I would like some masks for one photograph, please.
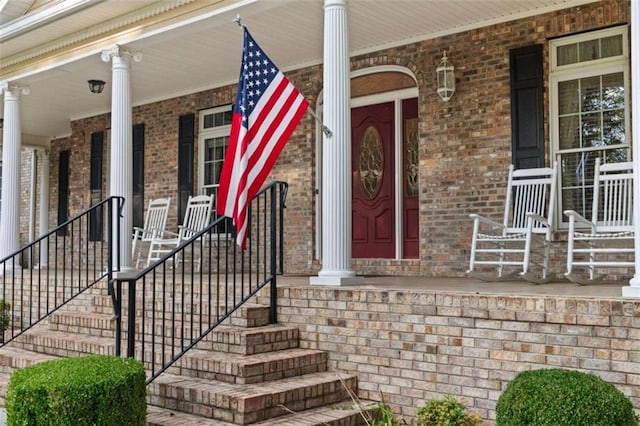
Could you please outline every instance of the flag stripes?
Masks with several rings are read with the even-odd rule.
[[[230,138],[220,178],[217,208],[218,213],[232,218],[237,231],[237,243],[244,249],[246,245],[247,229],[246,219],[248,203],[255,195],[265,181],[283,148],[308,107],[308,102],[275,66],[260,49],[245,28],[245,45],[243,53],[243,61],[238,93],[234,110]]]

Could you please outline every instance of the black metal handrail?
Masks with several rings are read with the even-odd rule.
[[[182,356],[266,285],[270,284],[270,323],[277,323],[277,306],[276,275],[283,272],[284,265],[282,260],[283,218],[288,185],[277,180],[261,190],[251,201],[248,208],[248,238],[246,250],[239,249],[232,234],[219,232],[225,228],[226,217],[215,221],[154,264],[137,273],[120,273],[109,282],[109,291],[113,300],[116,337],[115,353],[121,355],[123,343],[126,339],[126,355],[142,361],[149,373],[147,384],[151,382],[175,363]],[[126,322],[126,332],[122,327]]]
[[[124,197],[111,196],[58,226],[0,261],[0,325],[2,329],[0,345],[4,345],[22,334],[77,296],[104,278],[111,279],[113,270],[119,270],[119,238]],[[28,259],[30,266],[23,268],[22,263]],[[104,235],[104,227],[106,223],[107,235]],[[117,235],[114,242],[113,234]]]

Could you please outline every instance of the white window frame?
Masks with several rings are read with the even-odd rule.
[[[562,191],[563,187],[561,154],[568,154],[574,152],[587,152],[592,150],[580,148],[560,150],[559,142],[558,84],[563,81],[571,80],[614,73],[623,73],[623,78],[625,94],[625,111],[624,115],[625,125],[625,143],[606,147],[610,149],[627,149],[627,157],[631,161],[630,114],[630,86],[629,77],[630,73],[629,62],[628,25],[595,31],[577,35],[551,40],[549,44],[550,58],[550,73],[549,80],[550,102],[550,158],[558,161],[560,165],[560,175],[558,179],[558,203],[560,207],[557,212],[558,216],[557,220],[558,228],[563,229],[568,229],[568,221],[562,211]],[[557,51],[558,47],[583,41],[606,38],[615,35],[622,35],[622,54],[617,56],[559,66],[557,64]],[[596,151],[602,151],[602,149],[592,149]]]
[[[205,128],[205,117],[209,115],[224,112],[232,112],[232,104],[211,108],[199,111],[198,144],[198,194],[206,194],[205,181],[205,150],[206,140],[214,138],[227,137],[227,145],[231,128],[231,124],[224,125]]]

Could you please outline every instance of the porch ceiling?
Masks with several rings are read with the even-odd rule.
[[[131,81],[134,106],[236,82],[240,60],[242,32],[232,21],[238,14],[264,49],[283,71],[321,62],[323,43],[323,2],[319,0],[186,0],[182,1],[130,0],[67,0],[68,10],[45,14],[37,21],[32,14],[63,2],[51,1],[20,18],[0,25],[0,80],[30,86],[30,94],[22,97],[22,133],[50,137],[69,135],[71,120],[108,112],[110,108],[111,74],[110,65],[101,61],[100,51],[117,43],[129,49],[143,52],[142,62],[132,64]],[[596,1],[587,0],[350,0],[349,5],[350,51],[354,55],[415,41]],[[98,95],[88,92],[88,79],[100,79],[107,82],[104,93]],[[33,52],[28,59],[21,59],[25,52]],[[83,41],[71,45],[72,36]],[[8,0],[7,6],[24,1]],[[146,14],[152,18],[131,19]],[[112,27],[103,26],[109,21]]]

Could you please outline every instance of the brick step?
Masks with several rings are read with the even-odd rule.
[[[10,378],[11,373],[0,372],[0,406],[6,406],[6,402],[5,398]]]
[[[201,342],[197,345],[201,349],[208,349],[216,351],[246,355],[296,348],[299,346],[299,328],[274,324],[251,328],[247,328],[235,326],[221,325],[215,329]]]
[[[10,343],[11,347],[23,349],[49,355],[65,357],[74,356],[80,356],[90,354],[96,354],[115,355],[115,341],[114,337],[91,336],[86,334],[80,335],[76,333],[50,330],[46,324],[40,324],[30,329],[27,333],[18,337]]]
[[[253,383],[265,379],[288,377],[292,375],[326,370],[326,356],[319,351],[305,351],[297,349],[297,339],[291,341],[291,336],[297,336],[297,329],[278,326],[269,326],[256,329],[242,329],[249,337],[240,342],[245,346],[222,344],[222,349],[243,349],[251,354],[223,353],[211,348],[218,345],[213,341],[204,340],[188,353],[178,366],[173,367],[194,374],[196,370],[200,370],[201,377],[216,378],[225,381],[237,381],[230,375],[238,373],[237,383]],[[51,356],[79,356],[89,354],[115,354],[115,341],[113,336],[107,337],[48,329],[44,323],[33,328],[12,342],[9,347],[42,353]],[[145,348],[145,360],[158,359],[161,339],[157,339],[155,348],[149,343],[150,339],[146,339]],[[167,361],[171,358],[170,353],[176,349],[170,346],[166,347]],[[140,355],[141,345],[138,341],[136,345],[137,359]],[[220,337],[214,332],[204,338]],[[122,351],[126,350],[126,339],[122,344]],[[237,336],[246,337],[241,332]],[[289,350],[281,354],[279,350]],[[147,362],[146,367],[152,368]]]
[[[40,362],[51,360],[60,358],[55,356],[31,351],[19,348],[9,346],[0,347],[0,373],[11,374],[14,370],[30,366]]]
[[[248,384],[270,381],[318,372],[323,372],[327,370],[327,353],[319,350],[301,349],[292,349],[253,355],[241,355],[192,349],[188,352],[177,362],[176,366],[170,368],[167,373],[185,376],[221,381],[229,383]]]
[[[136,299],[136,315],[141,317],[144,306],[145,316],[149,318],[155,313],[156,317],[164,312],[169,312],[167,306],[172,307],[172,311],[179,315],[183,313],[187,315],[202,316],[203,321],[207,321],[210,315],[216,320],[225,314],[232,306],[232,301],[225,306],[224,300],[220,300],[220,305],[217,309],[215,297],[211,302],[207,299],[202,303],[196,298],[192,298],[187,295],[185,305],[182,304],[180,294],[174,298],[167,299],[146,297],[143,302],[142,296]],[[231,314],[229,321],[236,326],[253,327],[269,324],[269,307],[261,304],[246,303]],[[110,296],[92,296],[92,301],[84,304],[93,306],[91,312],[114,316],[113,303]],[[123,301],[122,312],[124,316],[127,312],[128,306],[126,297]],[[68,309],[74,311],[80,311],[77,309]]]
[[[218,421],[208,418],[183,412],[171,410],[151,405],[147,405],[147,410],[146,425],[149,426],[235,426],[234,424],[222,421]]]
[[[149,404],[237,424],[244,425],[266,420],[293,412],[297,412],[339,402],[348,398],[348,393],[344,386],[348,386],[353,392],[357,392],[357,377],[345,374],[341,381],[337,374],[332,372],[321,372],[258,384],[232,384],[195,378],[188,378],[164,373],[147,387]]]
[[[74,333],[114,338],[115,322],[112,315],[92,312],[83,312],[65,309],[55,312],[48,319],[49,330]]]
[[[220,325],[211,332],[203,337],[201,341],[197,343],[197,348],[203,350],[248,355],[291,349],[299,347],[299,330],[294,327],[271,325],[252,328],[246,328]],[[167,333],[164,337],[157,333],[153,336],[149,333],[145,333],[144,338],[145,350],[152,350],[152,344],[157,348],[163,340],[166,345],[173,345],[179,347],[190,340],[191,335],[186,331],[183,337],[179,335],[174,338]],[[142,337],[139,333],[136,337],[136,347],[142,346]],[[127,335],[126,331],[123,335],[123,348],[126,347],[126,339]],[[198,337],[199,330],[194,330],[193,338]]]
[[[336,404],[320,407],[286,415],[254,424],[253,426],[361,426],[370,424],[363,417],[363,415],[368,416],[367,419],[374,418],[378,410],[378,403],[371,401],[360,401],[360,407],[354,405],[350,399]]]
[[[378,404],[368,401],[362,401],[362,408],[354,408],[350,400],[329,406],[315,408],[296,413],[289,414],[254,424],[254,426],[361,426],[367,424],[362,417],[361,411],[370,412],[376,410]],[[234,426],[235,424],[211,419],[195,415],[148,405],[147,410],[147,426]]]
[[[220,325],[205,337],[200,345],[201,349],[207,349],[248,355],[251,354],[298,347],[298,339],[299,333],[297,328],[274,325],[270,325],[248,328]],[[110,338],[114,338],[115,322],[112,315],[96,313],[70,312],[59,311],[51,316],[48,323],[50,330]],[[157,338],[161,336],[169,337],[173,335],[179,338],[183,336],[190,337],[193,328],[194,336],[207,328],[209,324],[197,325],[190,327],[182,327],[178,325],[172,328],[169,320],[167,325],[163,327],[161,322],[156,325],[155,334]],[[139,320],[136,325],[137,340],[140,340],[140,333],[142,328],[142,324]],[[126,317],[121,323],[124,330],[123,339],[126,339]],[[146,330],[145,340],[150,341],[150,332]]]

